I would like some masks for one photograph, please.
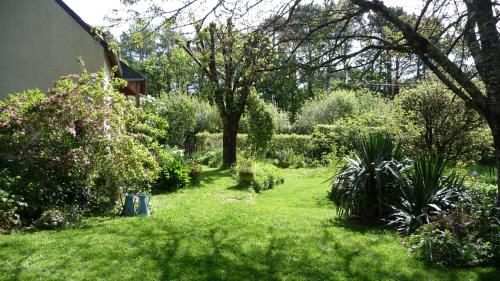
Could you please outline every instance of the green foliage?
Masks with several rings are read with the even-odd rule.
[[[289,134],[274,134],[270,142],[267,154],[272,158],[276,158],[276,155],[282,151],[291,150],[297,155],[307,155],[310,148],[311,137],[307,135]],[[217,133],[213,134],[205,132],[196,134],[196,147],[198,151],[210,151],[219,149],[221,152],[222,146],[222,133]],[[246,134],[237,134],[237,146],[240,151],[243,151],[249,148]]]
[[[217,168],[222,166],[223,156],[223,150],[218,148],[213,150],[205,151],[197,151],[195,156],[194,157],[196,161],[197,162],[203,165],[206,165],[212,168]]]
[[[274,104],[266,103],[265,102],[265,106],[267,111],[271,116],[273,121],[275,133],[280,134],[290,134],[292,129],[289,117],[287,113],[277,108]]]
[[[276,152],[275,155],[276,159],[274,160],[274,164],[279,167],[284,168],[290,168],[288,167],[297,168],[304,168],[306,165],[305,161],[305,157],[302,155],[298,155],[291,149],[284,149],[286,150]]]
[[[294,150],[288,149],[287,150],[281,151],[276,153],[276,155],[275,164],[279,167],[283,168],[287,168],[291,166],[294,161],[295,155],[293,151]]]
[[[435,154],[425,154],[420,157],[414,162],[413,167],[408,173],[408,181],[402,176],[402,180],[398,186],[402,189],[399,196],[399,202],[388,204],[394,204],[394,212],[391,216],[389,224],[395,226],[398,231],[406,233],[410,233],[414,231],[422,225],[430,222],[430,216],[435,216],[452,209],[459,200],[461,194],[466,190],[462,180],[453,173],[445,177],[444,172],[447,164],[443,158]]]
[[[181,147],[186,143],[192,142],[196,133],[202,131],[220,131],[220,119],[216,109],[207,103],[189,95],[173,93],[170,94],[164,93],[157,98],[150,97],[143,100],[143,106],[147,112],[152,112],[167,121],[168,125],[167,140],[167,145]]]
[[[39,218],[35,221],[34,220],[34,224],[37,228],[44,229],[55,229],[60,228],[66,225],[67,223],[65,215],[63,211],[56,209],[50,209],[45,211],[44,211]]]
[[[405,145],[409,147],[408,151],[414,155],[424,152],[436,151],[447,159],[452,160],[474,161],[483,158],[492,158],[492,140],[491,133],[484,121],[477,112],[466,106],[464,102],[458,98],[442,83],[434,80],[427,80],[419,83],[416,87],[403,90],[396,98],[395,103],[398,113],[398,119],[403,131]]]
[[[157,98],[162,93],[167,93],[171,94],[176,93],[189,93],[191,87],[195,86],[199,87],[196,82],[199,69],[193,60],[187,55],[185,51],[180,48],[174,48],[169,55],[155,55],[141,61],[135,62],[131,65],[134,69],[143,74],[148,78],[148,94]]]
[[[237,184],[242,187],[247,186],[251,187],[258,193],[270,189],[274,188],[275,186],[284,182],[284,178],[280,176],[279,170],[273,165],[251,159],[241,159],[237,164],[235,168],[235,176]]]
[[[356,116],[339,120],[330,125],[317,125],[311,136],[312,138],[308,156],[316,161],[325,162],[325,157],[333,152],[338,158],[355,151],[353,139],[373,133],[379,133],[391,136],[395,139],[399,139],[400,134],[398,130],[397,122],[390,110],[385,112],[369,111]]]
[[[248,132],[247,139],[250,150],[257,155],[263,155],[267,150],[270,142],[273,136],[275,129],[275,124],[271,114],[266,107],[264,102],[259,99],[254,95],[249,97],[247,108],[248,120]]]
[[[190,166],[190,173],[189,171],[190,183],[193,185],[199,185],[201,181],[203,171],[203,167],[199,164],[193,163]]]
[[[158,178],[153,185],[152,189],[154,193],[162,193],[176,190],[177,189],[184,188],[188,186],[190,182],[190,176],[191,168],[186,164],[184,160],[182,151],[170,151],[166,149],[159,152],[158,156],[158,160],[161,170]]]
[[[311,140],[311,137],[306,135],[288,134],[282,134],[278,135],[275,135],[271,141],[268,153],[271,157],[275,157],[278,152],[286,150],[291,150],[297,155],[305,155],[309,149]]]
[[[297,120],[294,124],[294,132],[305,134],[312,133],[316,125],[321,124],[332,124],[341,119],[353,116],[358,110],[356,97],[354,92],[342,90],[340,91],[332,92],[327,95],[323,95],[313,100],[307,101],[302,108],[301,113],[298,115]]]
[[[47,96],[38,91],[29,91],[11,96],[0,103],[0,168],[7,170],[14,180],[6,191],[28,205],[18,211],[24,221],[38,218],[46,209],[76,206],[88,213],[112,211],[119,202],[122,192],[148,189],[149,184],[156,178],[158,167],[154,156],[144,142],[145,136],[138,131],[134,132],[133,128],[143,127],[137,109],[121,94],[106,85],[103,73],[91,74],[84,71],[81,75],[74,75],[61,79]],[[123,86],[123,81],[114,80],[112,84],[118,87]]]
[[[21,220],[18,212],[20,208],[26,207],[26,203],[22,202],[22,198],[18,198],[10,194],[7,190],[10,190],[13,183],[15,183],[15,179],[14,179],[8,175],[8,170],[0,171],[0,231],[3,230],[7,231],[12,228],[21,224]]]
[[[421,228],[413,235],[409,238],[409,243],[413,252],[416,257],[429,263],[436,264],[456,266],[497,265],[500,260],[500,222],[497,216],[498,208],[495,207],[494,200],[483,197],[480,202],[475,202],[475,207],[472,212],[470,209],[465,212],[453,212],[440,217],[430,224]]]
[[[402,154],[401,147],[395,144],[389,136],[378,133],[352,140],[355,144],[355,159],[347,158],[347,162],[338,175],[333,178],[330,196],[337,206],[339,214],[368,219],[381,219],[388,215],[390,210],[388,204],[394,201],[397,195],[395,192],[397,190],[399,182],[396,171],[401,171],[407,167],[402,162]]]
[[[143,108],[145,107],[136,110],[138,122],[132,124],[128,124],[131,128],[128,130],[135,132],[140,136],[143,143],[148,146],[161,145],[167,145],[168,141],[168,128],[169,128],[167,120],[163,118],[157,114],[149,108]]]

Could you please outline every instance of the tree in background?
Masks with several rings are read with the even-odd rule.
[[[211,23],[208,28],[203,29],[199,28],[197,34],[195,51],[189,40],[183,47],[185,50],[199,66],[206,76],[212,90],[213,100],[219,111],[223,129],[223,166],[229,167],[236,163],[236,145],[238,128],[241,117],[245,110],[252,87],[259,78],[266,67],[272,53],[270,46],[270,41],[258,33],[244,35],[235,30],[230,17],[226,24],[218,27],[215,23]]]
[[[399,120],[405,132],[405,138],[413,148],[414,153],[428,153],[437,152],[448,160],[474,161],[481,157],[484,151],[488,151],[488,147],[491,147],[491,138],[483,135],[489,131],[484,121],[475,110],[466,107],[463,101],[454,97],[453,93],[439,81],[421,81],[416,87],[404,90],[395,98],[395,106],[399,114]]]

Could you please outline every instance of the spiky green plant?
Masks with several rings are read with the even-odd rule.
[[[390,208],[386,202],[392,202],[398,193],[398,188],[394,185],[399,184],[400,180],[396,178],[401,175],[400,171],[408,167],[403,160],[403,154],[400,146],[394,143],[389,136],[378,133],[374,133],[362,138],[353,140],[355,149],[355,158],[346,158],[346,164],[338,175],[334,176],[332,183],[332,189],[330,195],[332,200],[336,203],[338,212],[343,215],[358,217],[365,219],[380,219],[389,214]]]
[[[408,181],[401,181],[399,185],[401,194],[399,203],[393,206],[394,212],[389,220],[389,224],[394,226],[399,231],[407,233],[412,232],[421,225],[429,223],[432,216],[436,216],[444,212],[453,208],[459,197],[465,190],[463,180],[453,173],[446,176],[444,173],[447,163],[442,157],[434,153],[421,155],[414,163],[413,168],[408,172]],[[400,177],[401,180],[406,177]]]

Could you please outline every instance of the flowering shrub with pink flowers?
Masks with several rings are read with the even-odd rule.
[[[89,74],[85,71],[80,75],[64,76],[47,95],[37,90],[31,90],[13,95],[0,102],[0,169],[8,173],[9,177],[15,179],[5,191],[25,204],[16,211],[25,223],[39,218],[44,211],[52,209],[77,209],[86,214],[107,212],[116,208],[124,192],[147,190],[159,173],[159,167],[150,144],[155,141],[144,136],[143,113],[115,89],[123,86],[123,80],[106,81],[102,73]]]

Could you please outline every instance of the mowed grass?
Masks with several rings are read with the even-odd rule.
[[[323,170],[281,170],[287,181],[273,190],[257,194],[236,188],[228,172],[211,169],[206,169],[202,186],[152,198],[155,213],[151,217],[115,218],[96,218],[75,227],[57,231],[42,231],[0,237],[0,280],[451,280],[500,280],[500,270],[491,268],[471,268],[465,269],[430,267],[412,258],[408,253],[399,236],[394,233],[370,228],[337,218],[334,207],[327,199],[328,184],[323,182],[331,175]]]

